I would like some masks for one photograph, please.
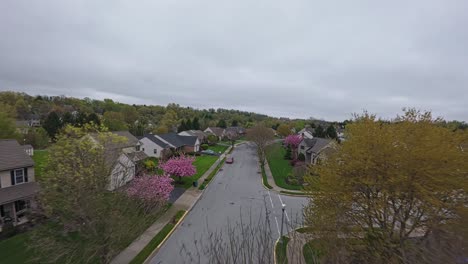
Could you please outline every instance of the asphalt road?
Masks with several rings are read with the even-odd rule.
[[[187,259],[188,254],[201,254],[202,264],[204,258],[203,253],[195,247],[198,243],[209,231],[224,230],[230,224],[238,223],[242,218],[244,222],[251,218],[255,221],[268,215],[273,237],[272,243],[278,238],[281,230],[282,204],[286,205],[284,221],[285,221],[283,233],[301,224],[302,219],[301,215],[303,206],[307,204],[307,198],[279,195],[264,188],[261,181],[255,147],[249,144],[242,144],[233,151],[234,163],[225,165],[209,185],[200,199],[191,210],[178,228],[160,249],[150,263],[179,264],[191,262]],[[265,214],[266,210],[270,213]]]

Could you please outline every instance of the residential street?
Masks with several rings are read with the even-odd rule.
[[[299,197],[284,196],[267,190],[262,186],[256,155],[255,147],[249,144],[242,144],[236,148],[232,154],[235,163],[225,165],[208,187],[203,195],[178,228],[160,249],[156,256],[149,263],[191,263],[187,259],[187,253],[196,254],[201,252],[196,250],[194,242],[199,240],[209,230],[224,230],[229,223],[234,224],[240,221],[241,216],[245,220],[251,217],[255,223],[259,219],[265,215],[265,207],[270,213],[269,217],[274,238],[272,244],[279,236],[281,225],[281,203],[286,204],[285,222],[290,222],[292,227],[297,227],[301,219],[302,208],[307,202],[307,198]],[[283,234],[287,233],[291,227],[284,226]],[[202,264],[205,258],[200,256]]]

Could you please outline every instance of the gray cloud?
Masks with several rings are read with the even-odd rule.
[[[202,108],[214,107],[233,108],[264,113],[277,116],[304,117],[312,116],[334,120],[348,119],[351,113],[365,109],[384,117],[394,116],[406,105],[429,110],[448,119],[468,120],[468,109],[465,105],[468,97],[468,32],[465,27],[468,23],[468,2],[461,0],[392,1],[387,3],[379,1],[216,1],[44,1],[6,0],[0,2],[0,90],[16,90],[36,94],[61,94],[80,97],[109,98],[128,103],[165,104],[171,102]]]

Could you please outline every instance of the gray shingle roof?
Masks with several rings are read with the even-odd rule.
[[[23,148],[16,140],[10,139],[0,140],[0,171],[9,170],[16,168],[21,168],[25,167],[34,166],[34,162],[31,157],[27,155]]]
[[[194,146],[198,138],[195,136],[183,136],[179,135],[176,133],[165,133],[167,134],[156,135],[158,136],[177,148],[184,146]]]
[[[11,202],[33,196],[34,195],[39,191],[39,186],[37,182],[29,182],[21,184],[20,184],[4,188],[0,188],[0,204],[3,204]]]
[[[212,131],[213,131],[214,134],[219,137],[223,136],[224,130],[226,130],[220,127],[207,127]]]
[[[141,139],[145,137],[152,141],[156,144],[162,147],[163,148],[169,147],[170,146],[166,143],[160,140],[159,138],[155,137],[155,135],[151,134],[146,134],[142,137],[139,137],[139,139]]]
[[[331,139],[319,138],[315,137],[317,138],[309,139],[309,141],[314,144],[305,152],[310,153],[318,153],[325,147],[333,141]]]

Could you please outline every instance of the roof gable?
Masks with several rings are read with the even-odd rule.
[[[34,166],[34,162],[29,155],[27,155],[23,148],[16,140],[10,139],[0,140],[0,171],[8,170],[16,168],[20,168]]]

